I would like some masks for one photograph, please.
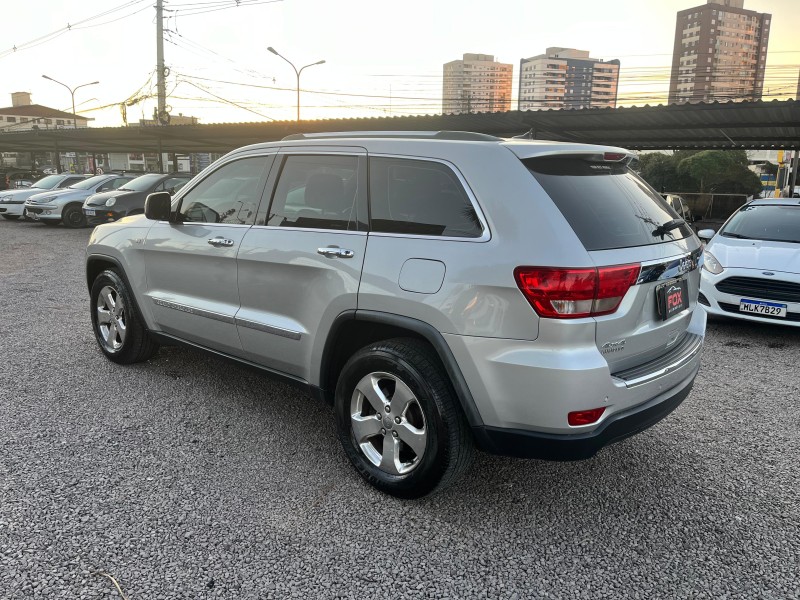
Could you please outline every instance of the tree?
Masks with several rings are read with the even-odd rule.
[[[751,195],[759,193],[762,189],[759,177],[748,168],[748,160],[745,150],[708,150],[704,151],[682,150],[669,155],[657,153],[641,155],[639,161],[641,176],[656,189],[663,192],[733,193]]]
[[[663,192],[693,191],[695,187],[693,180],[678,171],[677,166],[681,159],[694,155],[698,151],[678,151],[672,154],[654,153],[643,154],[639,158],[639,171],[643,178],[657,190]]]
[[[704,193],[739,193],[749,195],[754,195],[761,191],[761,183],[759,177],[749,169],[747,156],[745,150],[706,150],[681,159],[676,166],[679,174],[688,175],[697,185],[697,191]]]

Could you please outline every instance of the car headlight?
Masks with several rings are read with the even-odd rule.
[[[116,198],[114,197],[107,199],[105,203],[105,204],[108,208],[109,207],[113,206],[116,202]]]
[[[0,197],[0,202],[7,202],[11,200],[12,198],[12,196],[11,195],[8,195]]]
[[[705,249],[704,254],[704,258],[703,267],[711,273],[714,274],[718,274],[722,273],[724,269],[717,259],[713,255],[712,253]]]
[[[49,196],[37,199],[35,202],[38,203],[48,203],[56,199],[58,197],[54,195],[50,196]]]

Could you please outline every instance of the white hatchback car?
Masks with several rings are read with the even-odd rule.
[[[700,238],[710,240],[705,248],[699,300],[710,314],[763,322],[783,323],[787,325],[800,326],[800,200],[791,198],[777,199],[753,200],[734,213],[716,234],[711,229],[701,230],[698,234]]]

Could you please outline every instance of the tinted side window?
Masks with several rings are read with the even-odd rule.
[[[176,178],[172,177],[174,178],[169,178],[160,183],[153,191],[165,191],[173,195],[184,185],[188,182],[188,179],[182,178]]]
[[[130,178],[120,178],[122,177],[112,179],[106,182],[97,190],[98,192],[116,189],[120,187],[126,182],[130,180]]]
[[[189,179],[183,178],[174,177],[167,179],[164,183],[165,191],[167,191],[174,195],[178,191],[187,183],[188,183]]]
[[[82,177],[72,177],[65,179],[65,181],[58,187],[68,187],[76,183],[78,183],[84,180],[86,178]]]
[[[270,209],[267,224],[271,226],[313,228],[344,230],[357,230],[358,157],[335,155],[289,155],[285,159],[277,184]]]
[[[266,164],[266,157],[254,157],[239,160],[226,164],[213,172],[182,198],[178,216],[181,222],[194,222],[240,224],[253,224],[261,193],[261,184]]]
[[[116,178],[112,181],[111,188],[112,189],[117,189],[124,186],[124,184],[131,180],[131,178],[127,177],[119,177],[121,178]]]
[[[394,158],[370,158],[370,230],[376,232],[455,237],[481,237],[482,226],[468,197],[459,180],[450,168],[440,163],[430,161]]]
[[[678,216],[665,200],[622,163],[593,162],[584,157],[549,157],[526,159],[522,161],[559,209],[588,251],[651,245],[692,236],[692,229],[685,224],[662,235],[653,234],[658,227]]]

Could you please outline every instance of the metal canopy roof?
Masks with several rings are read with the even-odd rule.
[[[652,106],[609,109],[557,110],[377,118],[335,119],[297,122],[291,121],[252,123],[40,130],[0,133],[0,152],[30,152],[73,151],[95,153],[118,152],[225,152],[247,144],[279,140],[290,134],[332,131],[405,131],[438,130],[471,131],[506,137],[530,133],[534,139],[615,145],[635,150],[652,149],[721,149],[726,148],[769,149],[773,148],[800,149],[800,101],[792,100],[782,101],[768,101]]]

